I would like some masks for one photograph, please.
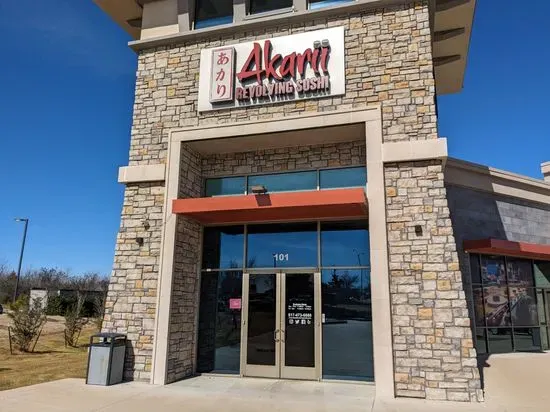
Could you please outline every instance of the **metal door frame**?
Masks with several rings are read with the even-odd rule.
[[[302,269],[294,268],[286,269],[278,268],[266,269],[259,270],[247,270],[243,274],[241,326],[241,347],[240,376],[291,379],[314,380],[321,380],[321,315],[322,311],[321,304],[321,273],[316,269],[306,268]],[[285,290],[287,273],[294,273],[313,274],[314,278],[314,342],[315,366],[311,368],[284,366],[286,313]],[[247,353],[249,294],[250,275],[265,274],[275,274],[276,280],[276,327],[274,335],[275,343],[275,366],[247,364]]]

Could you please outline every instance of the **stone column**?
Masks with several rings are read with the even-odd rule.
[[[174,248],[174,258],[168,342],[166,377],[166,383],[170,383],[192,375],[196,369],[196,342],[199,299],[199,279],[201,239],[201,228],[199,224],[182,216],[178,216],[177,221]],[[182,144],[180,157],[179,198],[200,197],[202,189],[201,162],[201,157],[184,144]]]
[[[116,244],[114,264],[106,300],[103,332],[114,332],[128,334],[128,345],[124,377],[128,380],[146,380],[150,379],[152,349],[154,330],[158,272],[159,268],[160,244],[162,228],[162,211],[164,199],[164,185],[160,182],[142,183],[128,184],[125,191],[121,222]]]
[[[455,241],[448,208],[441,161],[433,160],[394,164],[386,164],[385,171],[389,256],[396,395],[437,400],[470,401],[482,400],[483,396],[477,366],[476,352],[473,346],[468,309],[464,292]]]

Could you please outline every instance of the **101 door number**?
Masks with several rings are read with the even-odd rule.
[[[283,262],[284,261],[289,261],[289,255],[287,252],[286,254],[282,253],[276,253],[272,255],[275,261]]]

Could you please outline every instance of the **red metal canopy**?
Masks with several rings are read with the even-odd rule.
[[[511,241],[488,238],[486,239],[464,241],[464,250],[471,253],[490,254],[520,257],[533,259],[550,260],[550,245],[529,243],[525,242],[517,242]]]
[[[365,192],[363,188],[354,188],[352,189],[342,189],[252,195],[214,197],[179,199],[173,200],[172,212],[190,217],[204,224],[218,224],[251,222],[341,218],[364,218],[367,214],[367,208]]]

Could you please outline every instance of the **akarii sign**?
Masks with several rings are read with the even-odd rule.
[[[342,26],[329,29],[314,31],[293,35],[202,50],[201,54],[199,88],[199,111],[204,111],[315,98],[345,94],[344,30]]]

